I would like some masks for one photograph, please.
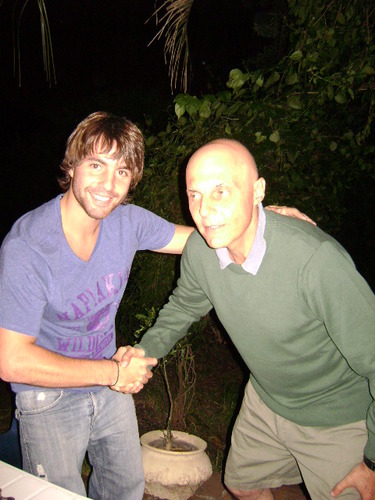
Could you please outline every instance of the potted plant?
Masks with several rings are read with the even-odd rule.
[[[175,428],[186,428],[186,416],[193,402],[196,382],[195,362],[189,334],[178,342],[168,355],[164,357],[160,365],[169,403],[169,408],[165,429],[151,431],[141,436],[142,454],[146,485],[145,492],[154,496],[174,500],[185,500],[192,496],[197,488],[212,475],[212,466],[206,451],[207,443],[199,437]],[[146,315],[140,314],[136,316],[141,322],[141,326],[136,332],[137,338],[154,323],[156,315],[155,308],[150,308]],[[169,377],[171,372],[177,374],[173,392]]]

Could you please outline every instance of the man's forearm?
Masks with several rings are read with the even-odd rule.
[[[13,353],[8,356],[8,361],[1,357],[1,378],[9,382],[26,384],[45,387],[57,387],[61,388],[74,387],[86,387],[98,385],[113,385],[117,376],[117,366],[112,360],[91,360],[70,358],[50,351],[34,344],[30,344],[23,347],[22,351]]]
[[[144,358],[143,353],[128,362],[121,361],[123,355],[128,348],[124,347],[119,348],[114,357],[119,363],[112,359],[94,360],[70,358],[55,353],[34,344],[27,343],[22,345],[22,349],[7,348],[2,351],[0,357],[0,375],[3,380],[13,383],[19,383],[48,388],[67,388],[99,386],[116,386],[116,390],[127,392],[134,386],[145,385],[152,374],[148,367],[156,364],[156,360],[149,358]]]
[[[155,251],[159,253],[177,254],[181,254],[185,246],[186,242],[190,235],[194,231],[193,227],[179,225],[175,224],[175,233],[172,239],[169,244],[165,247]]]

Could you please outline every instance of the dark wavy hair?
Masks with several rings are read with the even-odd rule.
[[[144,139],[142,134],[136,125],[124,117],[120,117],[104,112],[96,112],[91,114],[80,123],[68,138],[65,156],[60,166],[63,173],[62,177],[58,179],[59,184],[63,191],[67,191],[69,189],[71,178],[69,171],[77,166],[83,159],[92,154],[100,147],[100,153],[108,153],[115,146],[116,152],[113,157],[116,159],[123,159],[126,165],[130,170],[132,174],[130,189],[132,192],[142,177],[144,162]]]

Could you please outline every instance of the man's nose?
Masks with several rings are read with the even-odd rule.
[[[200,213],[201,217],[205,217],[210,214],[213,210],[213,208],[212,204],[208,198],[204,198],[202,197],[200,205]]]
[[[102,184],[104,188],[108,191],[112,191],[114,189],[115,183],[115,173],[110,171],[106,171],[104,175],[102,180]]]

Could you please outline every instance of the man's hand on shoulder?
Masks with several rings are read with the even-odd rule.
[[[316,223],[309,217],[305,214],[301,212],[296,208],[283,206],[270,205],[265,207],[265,209],[273,211],[282,215],[293,217],[310,222],[311,224],[316,225]]]

